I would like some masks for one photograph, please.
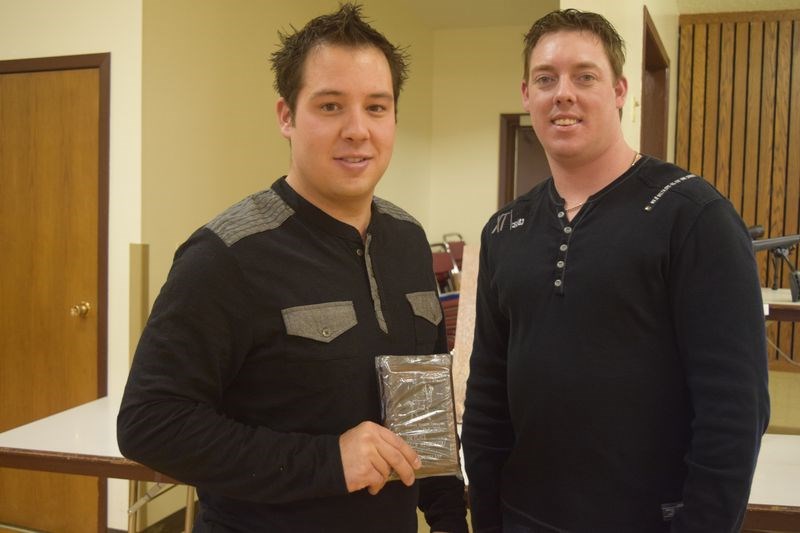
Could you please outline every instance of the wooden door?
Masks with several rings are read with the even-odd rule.
[[[108,176],[108,53],[88,56],[0,62],[0,240],[3,257],[0,266],[0,432],[105,395],[107,182]],[[35,529],[70,533],[105,530],[105,479],[0,468],[0,521]]]

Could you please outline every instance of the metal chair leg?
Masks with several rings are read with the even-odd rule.
[[[131,508],[134,504],[138,496],[138,490],[139,482],[134,480],[129,480],[129,500],[128,507]],[[137,533],[137,526],[136,522],[138,513],[128,513],[128,533]]]

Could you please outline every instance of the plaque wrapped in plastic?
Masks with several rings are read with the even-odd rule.
[[[384,355],[376,357],[376,363],[383,413],[384,425],[403,438],[419,454],[422,464],[421,468],[415,472],[417,478],[444,475],[452,475],[462,478],[460,463],[453,396],[452,373],[452,357],[448,354],[427,355]],[[393,472],[389,479],[396,479]]]

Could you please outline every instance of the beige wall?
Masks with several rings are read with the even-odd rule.
[[[110,397],[120,397],[127,373],[128,333],[128,243],[140,241],[141,215],[140,176],[141,140],[141,0],[84,0],[65,2],[58,0],[38,0],[34,2],[11,0],[0,0],[0,60],[111,52],[111,93],[109,233],[108,390]],[[126,528],[127,484],[113,480],[109,484],[108,514],[110,526],[117,528]]]
[[[770,431],[778,433],[789,433],[800,434],[800,372],[770,372],[770,395],[772,410],[770,422]]]
[[[469,243],[479,243],[481,229],[497,206],[499,155],[499,114],[504,113],[524,113],[521,102],[522,60],[522,37],[528,29],[527,25],[487,28],[440,30],[436,32],[434,40],[433,125],[429,207],[430,213],[427,231],[430,241],[440,241],[444,233],[459,232]],[[519,18],[531,22],[549,10],[532,2],[542,10]]]

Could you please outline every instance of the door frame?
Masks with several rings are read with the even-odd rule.
[[[501,208],[506,205],[514,199],[515,182],[516,148],[516,132],[520,125],[520,120],[523,114],[512,114],[502,113],[500,117],[499,165],[498,178],[498,200],[497,209]]]
[[[652,127],[641,127],[640,132],[640,151],[663,160],[667,160],[669,117],[669,57],[647,8],[643,6],[642,92],[641,125],[644,126],[648,122],[655,122]]]
[[[97,398],[107,394],[108,276],[108,212],[109,190],[110,104],[110,53],[97,53],[80,55],[22,59],[0,61],[0,75],[7,74],[98,68],[99,79],[98,152],[98,223],[97,248],[98,252],[97,309]]]

